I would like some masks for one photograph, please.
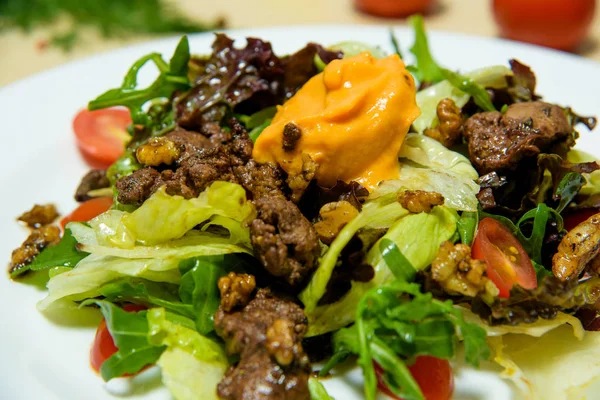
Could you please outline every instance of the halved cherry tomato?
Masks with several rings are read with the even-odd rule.
[[[95,337],[90,353],[90,362],[92,367],[95,371],[99,372],[102,364],[115,353],[119,350],[115,345],[112,337],[106,326],[106,321],[103,319],[98,326]],[[123,310],[130,312],[138,312],[147,308],[143,306],[134,304],[128,304],[123,306]]]
[[[108,210],[113,205],[113,199],[110,197],[98,197],[86,201],[80,204],[79,207],[70,214],[64,217],[60,222],[61,226],[64,228],[67,223],[72,222],[85,222]]]
[[[426,14],[436,2],[436,0],[355,0],[356,7],[363,12],[383,17],[406,17],[417,13]]]
[[[413,365],[408,366],[413,377],[419,386],[426,400],[449,400],[454,390],[454,376],[449,361],[429,356],[419,356]],[[376,363],[374,363],[375,370],[378,382],[378,388],[389,397],[400,400],[400,398],[394,395],[386,385],[383,379],[383,369]]]
[[[126,142],[131,138],[126,129],[132,123],[129,111],[121,108],[110,108],[94,111],[82,110],[75,117],[73,121],[73,127],[77,140],[77,144],[85,159],[89,163],[94,167],[101,168],[105,168],[115,162],[120,155],[124,152]]]
[[[485,218],[480,221],[477,234],[472,247],[472,258],[486,261],[488,276],[500,291],[499,296],[503,298],[508,298],[513,285],[517,284],[526,289],[533,289],[537,287],[537,280],[535,271],[528,255],[520,243],[504,225],[492,218]]]
[[[563,50],[572,50],[584,40],[593,21],[595,6],[595,0],[493,0],[493,7],[495,19],[503,36],[510,39],[523,41]]]
[[[592,216],[600,212],[600,209],[594,208],[584,209],[564,216],[564,228],[568,231],[572,230],[572,229]]]

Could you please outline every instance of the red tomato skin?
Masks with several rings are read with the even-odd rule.
[[[361,11],[382,17],[406,17],[418,13],[425,14],[430,10],[437,1],[438,0],[355,0],[355,6]]]
[[[408,367],[413,377],[419,386],[426,400],[447,400],[451,399],[454,389],[454,376],[450,363],[446,360],[428,356],[418,356],[413,364]],[[396,397],[385,384],[383,377],[383,369],[376,362],[374,365],[380,391],[393,399],[401,400],[397,395]]]
[[[595,0],[493,0],[494,17],[500,29],[501,35],[509,39],[523,41],[562,50],[574,50],[586,37],[594,17],[595,5]]]
[[[498,288],[500,298],[508,298],[513,285],[517,284],[526,289],[535,289],[537,285],[537,277],[530,259],[520,243],[505,226],[492,218],[485,218],[480,221],[475,239],[472,248],[472,258],[486,261],[488,276]],[[510,248],[514,253],[509,254]]]
[[[106,325],[105,319],[102,319],[97,329],[93,344],[90,350],[90,364],[95,371],[99,373],[102,365],[105,361],[118,351],[118,348],[115,346],[114,341]],[[135,304],[127,304],[122,307],[126,312],[136,312],[147,309],[144,306]]]
[[[564,215],[564,228],[568,231],[572,230],[572,229],[592,216],[600,212],[600,209],[595,208],[586,209],[580,210],[570,214]]]
[[[113,203],[113,199],[110,197],[98,197],[86,201],[80,204],[79,207],[70,214],[64,217],[60,222],[61,226],[64,228],[67,223],[72,222],[85,222],[110,209]]]
[[[93,369],[98,373],[102,364],[111,356],[118,351],[110,334],[106,326],[106,321],[103,319],[98,326],[93,344],[90,351],[90,363]]]
[[[110,108],[94,111],[82,110],[76,115],[73,121],[73,127],[78,147],[85,160],[92,166],[96,168],[106,168],[116,161],[119,156],[123,154],[128,136],[126,129],[132,123],[129,111],[122,108]]]

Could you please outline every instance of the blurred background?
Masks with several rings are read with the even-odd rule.
[[[428,30],[443,30],[485,36],[497,36],[530,42],[569,51],[600,62],[600,19],[595,10],[596,0],[306,0],[296,1],[274,0],[0,0],[0,86],[69,61],[129,44],[162,36],[224,28],[238,28],[310,24],[365,24],[406,25],[405,17],[413,13],[424,13]]]

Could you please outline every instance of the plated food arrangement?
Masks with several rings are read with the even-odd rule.
[[[74,196],[82,205],[56,225],[56,208],[39,204],[19,218],[32,233],[12,255],[9,274],[16,282],[28,275],[48,276],[47,295],[37,306],[42,313],[57,313],[64,307],[99,308],[104,317],[92,346],[91,363],[104,380],[133,375],[152,365],[160,366],[163,382],[176,399],[329,399],[321,380],[338,373],[340,365],[357,364],[363,370],[365,398],[374,399],[378,390],[392,397],[407,399],[450,399],[453,391],[453,364],[496,361],[527,397],[541,390],[509,334],[522,333],[522,344],[564,324],[572,325],[569,341],[595,338],[599,248],[598,165],[592,157],[573,148],[581,127],[592,130],[596,119],[582,116],[564,105],[548,103],[536,92],[536,74],[520,60],[460,73],[441,66],[431,55],[421,18],[414,19],[413,65],[405,63],[393,36],[395,54],[354,41],[325,47],[314,42],[287,56],[276,55],[267,41],[248,37],[246,47],[238,47],[224,34],[216,34],[211,55],[191,56],[187,38],[183,37],[169,61],[154,52],[140,59],[128,71],[121,85],[98,96],[73,120],[78,147],[96,167],[83,178]],[[159,74],[147,88],[138,87],[137,74],[145,63],[154,63]],[[593,377],[565,386],[574,391]],[[574,368],[585,369],[589,360],[582,357]]]

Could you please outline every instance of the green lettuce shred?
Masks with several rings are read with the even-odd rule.
[[[218,343],[186,327],[168,320],[165,310],[161,308],[155,308],[147,311],[147,317],[149,328],[148,341],[155,346],[167,346],[157,362],[161,369],[163,382],[168,388],[176,400],[218,400],[217,391],[217,385],[228,367],[228,361],[223,347]]]

